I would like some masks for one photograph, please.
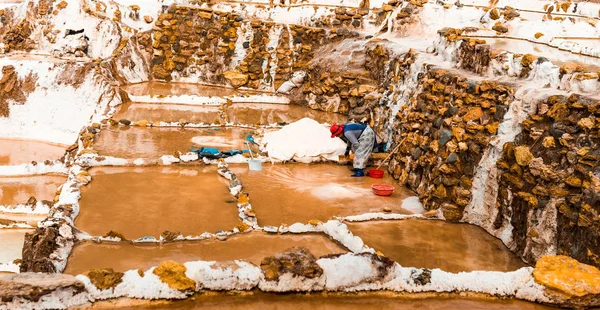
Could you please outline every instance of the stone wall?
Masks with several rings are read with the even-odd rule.
[[[470,81],[460,75],[441,69],[431,69],[421,79],[423,90],[408,104],[403,106],[397,117],[397,133],[393,140],[401,145],[389,168],[392,175],[410,188],[416,191],[423,204],[430,210],[441,209],[444,217],[451,221],[459,221],[466,206],[470,203],[472,182],[477,167],[490,140],[497,132],[499,124],[513,98],[514,88],[490,81]]]
[[[499,217],[510,216],[517,253],[524,255],[528,261],[534,261],[540,253],[554,246],[558,253],[568,255],[582,262],[598,266],[600,262],[600,140],[599,130],[600,101],[585,99],[576,94],[569,97],[552,96],[538,104],[537,113],[532,115],[523,124],[523,131],[514,142],[505,144],[501,159],[496,163],[500,171],[498,205],[500,209]],[[552,226],[556,228],[554,240],[549,240],[547,230],[552,230]]]

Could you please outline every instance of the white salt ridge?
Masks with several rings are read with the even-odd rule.
[[[367,213],[359,215],[347,216],[343,218],[344,221],[353,222],[359,222],[375,220],[395,220],[418,219],[428,219],[420,214],[405,214],[389,213],[375,212],[373,213]]]
[[[19,214],[30,214],[34,215],[43,214],[48,214],[50,210],[50,207],[38,200],[34,206],[25,204],[9,205],[0,205],[0,213]]]
[[[335,161],[339,161],[339,156],[344,154],[347,145],[339,138],[332,138],[328,128],[309,118],[303,118],[303,119],[285,126],[279,130],[265,133],[264,137],[260,141],[261,149],[267,152],[270,159],[278,161],[288,161],[293,160],[301,162],[312,162],[326,160]]]
[[[365,245],[363,240],[359,237],[352,234],[348,229],[347,225],[340,221],[336,220],[331,220],[323,224],[320,224],[319,227],[322,227],[322,231],[328,235],[335,240],[341,243],[345,247],[354,253],[374,253],[375,250]]]
[[[230,263],[223,263],[200,261],[184,263],[187,269],[186,276],[195,281],[199,289],[217,290],[250,290],[257,286],[259,282],[261,274],[261,270],[252,264],[244,261],[237,260]]]

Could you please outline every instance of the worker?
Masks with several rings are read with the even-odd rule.
[[[375,134],[372,128],[366,125],[351,123],[346,124],[333,124],[330,129],[331,134],[331,138],[339,137],[348,144],[347,154],[350,150],[354,154],[353,161],[353,171],[355,172],[351,177],[361,177],[365,175],[364,170],[367,164],[369,158],[376,144]]]

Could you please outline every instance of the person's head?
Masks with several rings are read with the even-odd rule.
[[[330,127],[331,137],[332,138],[334,138],[342,135],[344,126],[343,124],[334,124]]]

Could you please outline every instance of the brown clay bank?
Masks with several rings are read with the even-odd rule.
[[[171,104],[137,103],[128,102],[122,105],[113,118],[117,120],[121,119],[125,119],[133,121],[146,120],[153,123],[166,122],[179,122],[183,120],[190,123],[223,124],[230,123],[246,125],[266,125],[276,123],[291,123],[306,117],[312,118],[321,123],[333,123],[344,122],[347,117],[337,113],[330,113],[313,110],[309,108],[291,104],[245,103],[237,103],[227,106],[225,109],[226,118],[221,112],[221,108],[217,106],[198,106]]]
[[[161,245],[135,244],[122,243],[114,244],[109,243],[95,244],[88,241],[75,246],[67,264],[65,273],[74,274],[81,274],[93,268],[112,268],[117,271],[124,271],[139,268],[145,270],[164,261],[173,260],[181,263],[198,260],[217,261],[245,260],[259,266],[263,258],[283,251],[292,247],[307,247],[316,257],[332,254],[338,254],[348,252],[326,236],[318,234],[298,235],[270,235],[259,232],[250,233],[232,236],[225,241],[213,239],[198,241],[186,241],[167,243]]]
[[[357,215],[370,212],[383,212],[384,208],[396,213],[412,213],[402,207],[402,202],[406,197],[415,196],[412,192],[398,185],[396,181],[387,175],[383,179],[363,178],[352,178],[349,166],[343,166],[332,164],[318,164],[314,165],[298,164],[272,165],[265,164],[260,172],[250,171],[244,166],[230,166],[231,170],[241,179],[245,190],[249,193],[252,205],[258,216],[259,225],[265,225],[278,226],[282,224],[305,223],[312,219],[317,219],[323,221],[329,220],[334,216],[342,216]],[[372,193],[371,186],[377,183],[394,185],[395,191],[391,197],[382,197],[376,196]]]
[[[501,241],[488,234],[481,228],[465,224],[455,224],[442,221],[426,220],[405,220],[401,221],[382,221],[358,223],[348,223],[348,228],[353,234],[358,236],[369,246],[389,257],[405,267],[430,268],[437,268],[450,272],[456,272],[482,270],[493,271],[514,271],[526,265],[504,246]]]
[[[0,160],[0,165],[10,165],[27,164],[33,161],[39,162],[43,162],[46,160],[51,160],[51,161],[59,159],[65,154],[66,146],[57,145],[39,141],[24,140],[0,139]]]
[[[22,229],[0,229],[0,243],[1,247],[0,256],[0,264],[12,263],[15,259],[20,259],[21,257],[25,234],[32,230]]]
[[[240,149],[244,148],[245,137],[253,131],[251,129],[237,128],[223,128],[219,127],[211,128],[160,128],[138,127],[126,127],[120,126],[103,130],[97,137],[94,144],[94,149],[98,151],[101,155],[125,158],[157,158],[163,155],[170,155],[177,151],[184,153],[189,152],[192,146],[216,147],[220,149]]]
[[[493,299],[477,297],[459,297],[429,294],[402,296],[393,293],[381,292],[374,292],[355,294],[314,293],[310,294],[281,294],[265,293],[257,291],[234,295],[221,293],[209,293],[198,295],[184,301],[149,301],[127,300],[101,302],[93,305],[92,309],[107,309],[117,307],[130,307],[134,309],[176,309],[180,310],[211,309],[247,310],[258,309],[275,309],[308,310],[316,309],[329,310],[345,309],[350,310],[379,309],[494,309],[518,309],[522,310],[529,309],[554,309],[542,305],[511,299]],[[88,309],[84,307],[80,309]]]
[[[95,168],[90,171],[93,178],[92,183],[81,189],[82,197],[80,201],[81,210],[75,223],[78,228],[95,236],[103,236],[112,230],[121,234],[130,240],[149,235],[158,238],[163,231],[180,232],[185,236],[190,235],[196,236],[206,232],[215,232],[219,230],[231,230],[240,223],[237,207],[229,192],[227,181],[218,175],[215,167],[196,167],[192,168],[174,167],[147,167],[143,168]]]
[[[43,175],[39,176],[17,177],[0,177],[0,205],[9,205],[24,204],[30,201],[30,197],[35,197],[35,200],[40,201],[44,200],[53,201],[58,188],[61,185],[68,179],[64,176],[54,175]]]

